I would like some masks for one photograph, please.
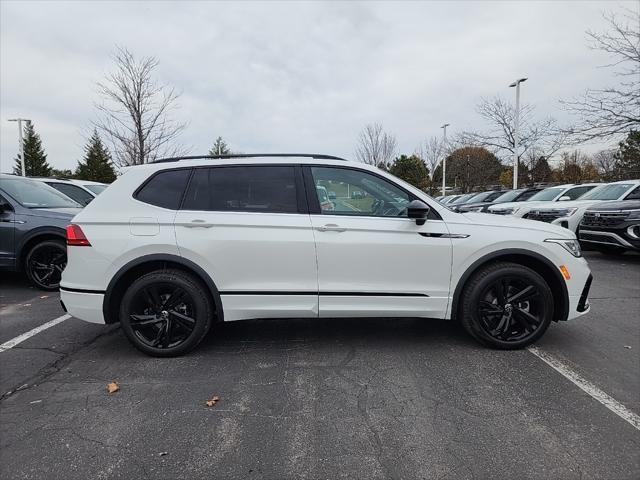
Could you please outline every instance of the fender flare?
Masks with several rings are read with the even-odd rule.
[[[528,257],[536,261],[542,262],[553,274],[555,279],[561,287],[559,302],[562,309],[558,312],[554,307],[554,320],[566,320],[568,316],[569,302],[568,289],[559,269],[550,260],[539,253],[524,249],[510,248],[491,252],[481,257],[472,263],[465,271],[458,281],[453,295],[451,313],[451,319],[454,320],[457,314],[460,296],[464,287],[470,276],[478,270],[481,266],[494,260],[498,260],[502,257],[519,256]]]
[[[135,259],[122,266],[111,279],[106,289],[103,304],[103,314],[106,321],[110,318],[110,308],[113,292],[120,279],[132,269],[145,263],[154,262],[170,262],[179,264],[192,272],[204,282],[213,299],[216,310],[218,321],[224,321],[224,313],[221,299],[218,288],[212,278],[207,274],[205,270],[192,261],[176,255],[170,254],[150,254]]]
[[[16,245],[16,260],[18,268],[22,262],[23,256],[27,253],[23,251],[28,242],[41,235],[53,235],[58,237],[65,242],[66,238],[66,232],[64,228],[53,226],[43,226],[32,229],[21,238],[19,244]]]

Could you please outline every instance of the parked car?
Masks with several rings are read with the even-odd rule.
[[[588,208],[583,215],[579,228],[579,238],[581,242],[606,254],[621,254],[627,251],[640,251],[640,200],[628,199],[622,201],[602,202]]]
[[[587,312],[590,272],[574,234],[555,225],[474,213],[458,214],[439,204],[419,189],[375,167],[327,156],[297,155],[239,155],[234,158],[166,161],[133,167],[79,213],[67,229],[68,261],[61,283],[61,301],[71,315],[93,323],[119,323],[133,346],[150,355],[167,356],[182,354],[194,348],[217,322],[257,318],[377,317],[421,317],[459,320],[469,333],[484,345],[505,349],[522,348],[541,337],[551,321],[573,319]],[[316,185],[340,181],[374,199],[339,211],[322,211]]]
[[[45,290],[54,290],[58,288],[62,271],[66,264],[65,228],[74,216],[81,210],[80,205],[48,185],[28,178],[0,174],[0,268],[16,271],[24,271],[31,283],[38,288]]]
[[[562,202],[576,200],[588,192],[597,187],[602,185],[602,183],[588,183],[584,184],[573,184],[561,185],[547,188],[531,196],[527,201],[505,203],[488,207],[489,213],[504,215],[511,215],[519,217],[524,217],[532,208],[548,206],[550,202]]]
[[[501,195],[497,196],[492,199],[486,199],[482,202],[475,202],[473,198],[469,203],[462,205],[460,211],[488,212],[490,206],[504,203],[519,202],[527,201],[532,196],[536,193],[542,190],[542,188],[534,187],[529,188],[525,188],[514,190],[502,191]]]
[[[604,201],[609,201],[636,200],[640,199],[640,180],[626,180],[606,184],[592,190],[575,201],[569,201],[555,207],[538,207],[529,211],[523,218],[551,223],[559,225],[572,231],[576,232],[579,225],[586,210],[590,207]]]
[[[465,203],[478,194],[478,192],[471,192],[473,193],[469,193],[460,195],[455,199],[447,203],[447,207],[455,211],[457,207]]]
[[[439,202],[444,205],[454,201],[462,196],[463,195],[458,194],[454,194],[452,195],[448,195],[440,198]]]
[[[483,204],[492,203],[496,199],[504,194],[506,192],[503,190],[493,190],[480,193],[476,195],[470,199],[465,203],[458,206],[454,209],[459,212],[477,211],[482,211]]]
[[[54,188],[81,205],[85,206],[95,198],[100,193],[109,185],[103,183],[88,181],[65,179],[61,179],[46,177],[29,177],[35,180],[41,181]]]

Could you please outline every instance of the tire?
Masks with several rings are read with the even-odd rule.
[[[120,306],[119,317],[122,329],[130,342],[139,350],[149,355],[159,357],[169,357],[182,355],[194,349],[207,334],[213,321],[214,309],[209,293],[199,280],[187,273],[177,270],[158,270],[146,274],[134,281],[126,291]]]
[[[49,291],[58,290],[62,272],[66,266],[67,260],[67,252],[65,243],[60,240],[45,240],[33,246],[26,255],[23,267],[26,275],[30,282],[37,288]]]
[[[460,321],[467,332],[482,344],[496,349],[520,349],[532,344],[542,336],[549,326],[553,316],[553,296],[548,284],[540,275],[531,269],[518,264],[506,262],[498,262],[483,267],[470,278],[463,290],[460,311]]]

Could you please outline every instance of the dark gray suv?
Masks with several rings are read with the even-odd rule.
[[[81,209],[80,205],[63,194],[43,183],[22,177],[0,174],[0,269],[5,269],[25,272],[28,278],[36,287],[46,290],[56,290],[59,286],[61,275],[67,260],[65,238],[65,229],[72,219]]]

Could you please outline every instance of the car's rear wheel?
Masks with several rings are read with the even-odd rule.
[[[127,290],[122,300],[119,316],[122,328],[127,337],[136,348],[145,353],[153,356],[166,357],[184,354],[196,347],[209,331],[214,315],[211,299],[204,286],[193,276],[179,270],[163,270],[149,273],[136,280]]]
[[[25,258],[24,270],[30,282],[39,289],[46,290],[58,290],[62,272],[66,266],[67,260],[67,255],[66,246],[63,241],[53,240],[45,240],[35,245],[30,249]]]
[[[473,275],[464,288],[461,300],[461,323],[472,336],[485,345],[501,349],[516,349],[525,347],[540,338],[549,326],[553,315],[553,298],[550,288],[542,277],[531,269],[514,263],[500,262],[484,267]]]

